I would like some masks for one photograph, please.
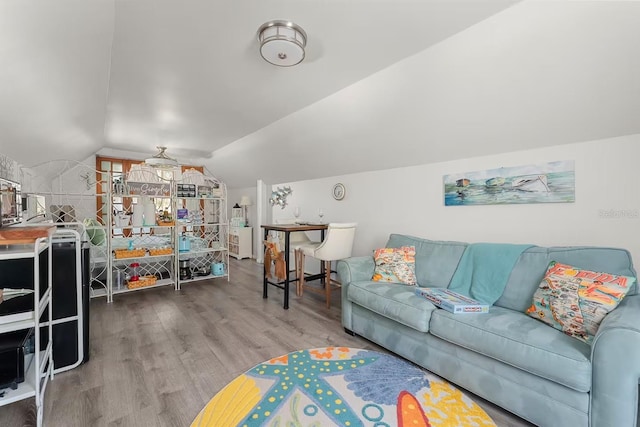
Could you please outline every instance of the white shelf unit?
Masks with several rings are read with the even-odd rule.
[[[23,195],[26,199],[28,216],[36,220],[43,220],[46,216],[52,218],[57,225],[64,225],[81,233],[81,240],[90,241],[90,297],[108,297],[108,280],[109,258],[111,253],[109,236],[111,231],[109,222],[111,207],[111,174],[101,173],[85,163],[68,160],[54,160],[28,168],[28,173],[31,177],[28,183],[22,187]]]
[[[6,389],[4,396],[0,398],[0,407],[5,405],[29,398],[34,397],[36,406],[37,422],[38,427],[42,426],[43,420],[44,397],[49,380],[53,378],[52,339],[52,319],[51,300],[52,278],[52,253],[50,244],[53,231],[53,227],[47,237],[38,238],[33,244],[25,245],[10,245],[0,248],[0,262],[7,262],[28,259],[33,260],[33,270],[34,310],[22,316],[0,316],[0,333],[6,333],[34,328],[34,353],[30,355],[25,355],[25,373],[24,382],[18,384],[16,389]],[[42,328],[46,328],[44,332],[47,336],[45,348],[41,348],[41,342]],[[46,283],[40,282],[41,269],[47,267]],[[41,255],[47,250],[47,261],[45,267],[41,266]],[[41,286],[47,287],[41,296]],[[26,317],[19,320],[14,320],[21,317]],[[47,314],[43,320],[45,310]]]
[[[184,284],[202,280],[226,277],[229,281],[229,252],[227,247],[229,227],[226,215],[226,192],[222,184],[218,182],[220,196],[201,195],[197,197],[186,197],[176,196],[177,209],[186,209],[186,217],[178,219],[176,226],[176,241],[185,238],[189,240],[189,251],[179,251],[177,263],[178,277],[178,290]],[[180,265],[187,260],[189,265],[187,274],[182,273]],[[218,265],[218,270],[214,271],[214,265]]]
[[[43,213],[71,226],[75,223],[82,224],[86,233],[82,238],[91,241],[91,298],[104,297],[111,303],[115,295],[173,284],[176,290],[181,289],[181,283],[220,277],[229,277],[228,266],[228,241],[229,227],[226,210],[226,185],[207,173],[203,174],[205,185],[197,185],[195,197],[178,197],[176,191],[178,182],[160,177],[149,171],[137,171],[137,178],[134,182],[123,180],[124,174],[120,171],[98,171],[84,163],[63,160],[47,162],[30,168],[31,184],[22,188],[34,200],[41,198]],[[173,225],[151,225],[133,226],[133,202],[139,203],[146,197],[162,202],[172,216]],[[132,262],[140,262],[141,275],[155,275],[157,280],[154,285],[131,289],[116,288],[114,281],[116,269],[127,270]],[[133,240],[133,246],[148,248],[162,245],[156,238],[164,235],[166,245],[172,248],[171,255],[116,258],[113,250],[128,248],[129,241]],[[198,249],[194,247],[188,254],[178,252],[177,238],[183,233],[206,242],[205,247]],[[199,207],[201,222],[177,221],[177,208],[194,203]],[[179,280],[179,260],[187,258],[193,259],[192,271],[203,275],[186,280]],[[131,224],[117,226],[116,211],[131,213]],[[211,275],[211,264],[224,263],[224,275]],[[212,189],[209,194],[199,194],[200,187]]]
[[[231,227],[229,234],[229,254],[237,259],[252,258],[252,239],[253,227]]]
[[[123,189],[137,189],[136,193],[111,189],[111,197],[112,203],[110,227],[111,227],[110,242],[111,254],[108,285],[108,301],[113,301],[113,296],[147,289],[173,285],[177,291],[175,225],[157,224],[159,211],[166,211],[173,216],[175,211],[175,200],[172,193],[173,185],[172,181],[163,179],[157,176],[145,177],[149,172],[143,171],[142,178],[150,183],[127,183]],[[146,286],[129,288],[127,282],[118,288],[115,278],[115,270],[121,270],[130,274],[132,263],[138,263],[139,276],[154,276],[156,280],[154,284]],[[144,255],[120,258],[115,255],[117,250],[128,250],[132,248],[144,250]],[[135,219],[138,204],[142,208],[153,203],[153,209],[144,209],[144,219]],[[151,255],[151,249],[170,249],[171,253],[159,255]],[[119,224],[116,211],[126,213],[129,220]],[[148,213],[154,216],[148,219]]]

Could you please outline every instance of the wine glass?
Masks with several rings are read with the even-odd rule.
[[[322,208],[319,208],[318,211],[318,215],[320,219],[320,223],[323,223],[323,220],[324,212]]]
[[[294,215],[296,219],[296,223],[298,222],[301,212],[300,207],[295,207],[294,211]]]

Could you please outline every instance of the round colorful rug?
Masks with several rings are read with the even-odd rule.
[[[192,423],[191,427],[264,426],[272,427],[341,426],[385,427],[496,426],[490,417],[473,401],[448,383],[399,358],[373,351],[341,347],[328,347],[296,351],[260,364],[235,379],[213,397]]]

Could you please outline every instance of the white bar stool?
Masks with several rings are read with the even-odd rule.
[[[329,223],[326,235],[322,242],[311,242],[299,245],[296,251],[297,279],[297,287],[298,295],[302,296],[304,289],[319,293],[325,294],[327,308],[330,308],[331,291],[339,288],[341,284],[336,280],[331,280],[331,261],[335,261],[346,258],[351,257],[357,223]],[[324,262],[325,278],[324,290],[309,286],[305,284],[304,268],[305,256],[309,256]]]
[[[289,244],[290,254],[294,256],[295,267],[296,275],[298,270],[298,259],[296,251],[299,247],[306,244],[311,243],[311,241],[305,232],[291,232],[289,238]],[[289,224],[295,224],[296,222],[295,217],[290,219],[279,219],[275,220],[276,224],[284,225]],[[283,248],[284,246],[284,240],[285,242],[284,232],[279,232],[278,236]],[[296,287],[296,292],[298,295],[299,292]]]

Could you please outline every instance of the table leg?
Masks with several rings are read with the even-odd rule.
[[[284,292],[284,309],[289,309],[289,289],[290,283],[289,278],[290,272],[289,268],[290,256],[289,243],[290,245],[290,232],[285,230],[285,243],[284,247],[285,253],[285,271],[286,277],[285,275]]]
[[[267,281],[266,268],[271,266],[266,266],[266,264],[264,264],[264,256],[263,259],[263,298],[268,298],[268,285]],[[267,240],[269,231],[266,228],[264,231],[264,238],[263,242]],[[266,246],[263,245],[265,251],[267,250]]]
[[[327,285],[325,283],[325,263],[322,261],[320,261],[321,267],[321,285],[323,286]],[[323,230],[320,230],[321,234],[321,241],[324,241],[325,233],[325,229],[321,229]]]

